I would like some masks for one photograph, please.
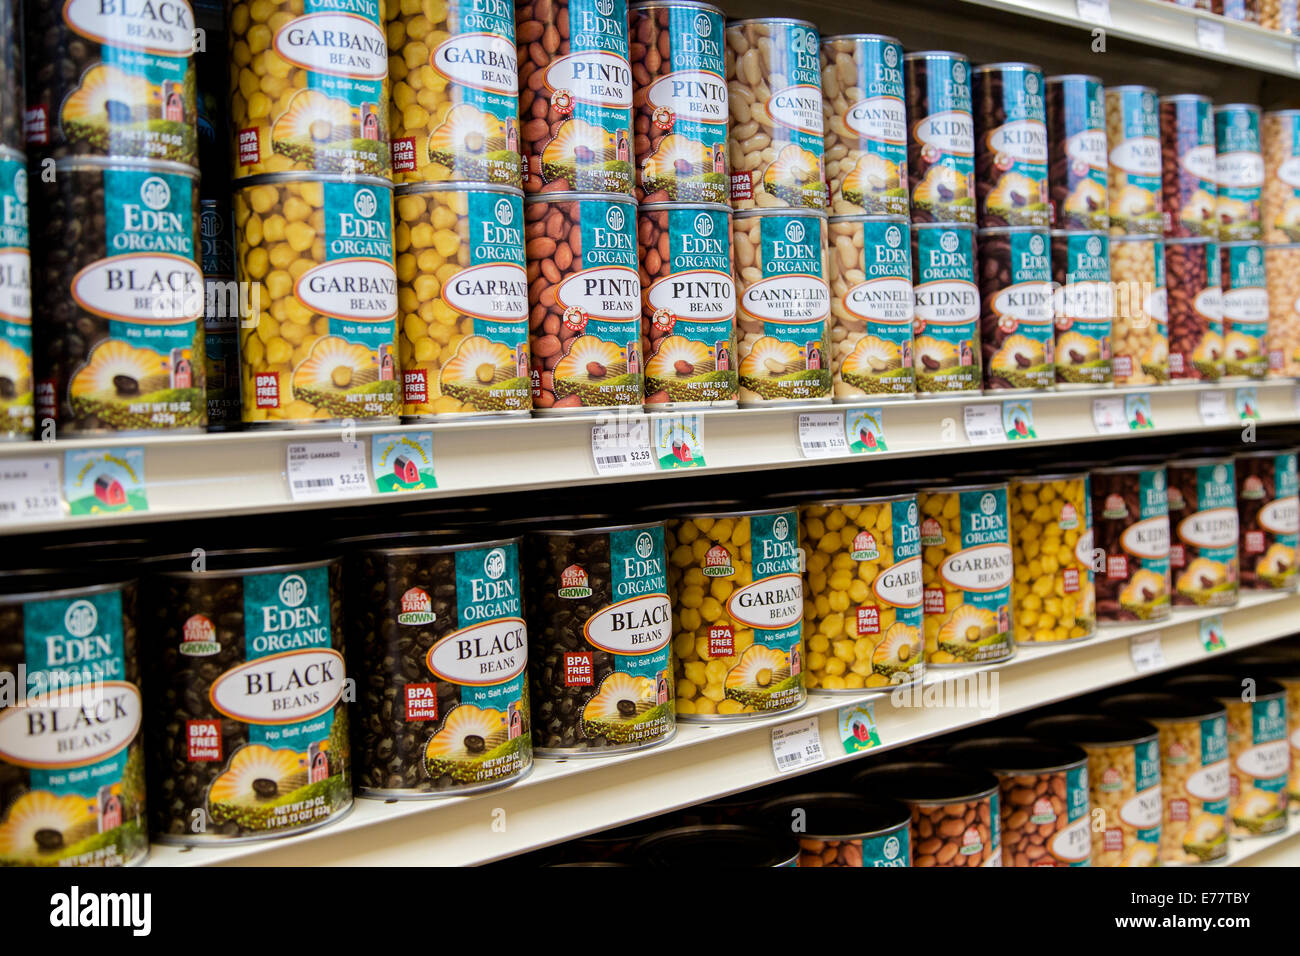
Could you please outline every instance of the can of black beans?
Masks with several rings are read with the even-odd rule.
[[[358,682],[354,737],[357,791],[362,796],[409,798],[468,793],[513,782],[528,773],[533,765],[526,672],[528,651],[521,593],[518,538],[477,542],[449,541],[447,537],[415,532],[347,542],[346,586],[348,658]]]
[[[980,65],[972,70],[973,90],[972,109],[975,127],[975,169],[979,227],[984,228],[1011,226],[1049,226],[1048,183],[1048,146],[1042,69],[1032,64],[1010,62]]]
[[[758,827],[734,825],[703,825],[669,829],[646,838],[635,847],[632,856],[633,864],[653,868],[669,868],[710,866],[732,868],[797,867],[799,863],[799,845],[792,835],[780,834]]]
[[[145,805],[144,741],[140,731],[143,713],[137,644],[135,583],[71,582],[67,575],[50,573],[6,574],[0,595],[0,685],[13,691],[0,697],[0,866],[125,866],[142,862],[148,851]]]
[[[151,702],[148,731],[151,830],[160,842],[185,845],[257,841],[313,829],[346,815],[353,803],[345,672],[340,560],[304,560],[288,550],[214,552],[161,559],[145,578],[145,611],[141,621]]]
[[[235,256],[231,210],[228,198],[200,200],[200,227],[201,261],[204,280],[204,349],[208,431],[227,431],[242,427],[241,412],[238,328],[239,303],[238,286],[234,276]]]
[[[534,705],[533,741],[538,755],[600,755],[650,746],[670,739],[676,730],[671,657],[672,617],[668,596],[663,522],[650,522],[628,525],[530,531],[526,539],[526,605],[533,650],[529,667],[530,694]]]
[[[25,158],[19,153],[0,146],[0,440],[31,440],[34,424],[28,194],[28,178]],[[0,53],[4,41],[0,39]]]

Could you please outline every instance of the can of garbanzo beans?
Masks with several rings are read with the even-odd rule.
[[[805,682],[809,689],[859,693],[864,689],[883,690],[920,681],[925,669],[922,647],[922,568],[916,496],[910,494],[887,497],[815,500],[800,507],[800,543],[806,555],[804,617],[808,655]]]
[[[1054,643],[1082,640],[1093,635],[1096,625],[1091,508],[1088,472],[1079,472],[1011,478],[1008,505],[1011,523],[1014,570],[1013,599],[1016,642],[1021,643]]]
[[[723,509],[686,514],[668,521],[666,539],[669,558],[668,589],[673,611],[674,668],[678,717],[683,720],[724,720],[759,716],[797,708],[805,702],[801,624],[804,608],[797,513],[792,509],[729,511]]]
[[[1007,501],[1008,485],[1001,483],[931,487],[918,492],[923,583],[924,631],[927,663],[933,667],[1004,661],[1013,656],[1015,648],[1011,620],[1013,564]]]

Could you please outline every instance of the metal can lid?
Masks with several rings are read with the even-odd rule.
[[[999,488],[1008,489],[1008,481],[988,483],[953,484],[931,485],[919,488],[917,493],[926,494],[942,494],[979,491],[991,491]]]
[[[1211,98],[1205,95],[1190,93],[1160,95],[1159,100],[1160,103],[1195,102],[1200,102],[1212,104]]]
[[[26,163],[26,154],[19,150],[4,146],[0,146],[0,160],[10,160],[15,162]]]
[[[835,223],[848,221],[871,222],[888,222],[903,226],[910,225],[910,216],[898,214],[874,214],[863,213],[859,214],[846,214],[832,215],[828,217],[828,222]]]
[[[632,859],[635,864],[653,867],[777,867],[791,865],[798,859],[799,845],[793,835],[776,833],[756,827],[727,824],[680,827],[659,832],[640,841],[632,851]]]
[[[800,502],[800,507],[818,506],[837,507],[835,506],[877,504],[911,500],[915,500],[916,496],[913,492],[888,495],[855,495],[824,497],[812,497]]]
[[[810,21],[796,18],[778,17],[759,17],[755,18],[745,18],[729,20],[726,25],[726,29],[756,23],[799,25],[818,32],[816,24]]]
[[[1067,713],[1038,718],[1027,723],[1023,729],[1028,735],[1057,741],[1063,740],[1085,747],[1092,745],[1135,744],[1158,739],[1158,730],[1145,720],[1111,715]]]
[[[1170,679],[1165,685],[1166,689],[1178,691],[1185,690],[1196,691],[1222,701],[1241,701],[1243,688],[1241,679],[1228,673],[1184,675]],[[1285,687],[1270,678],[1255,679],[1255,699],[1285,695]]]
[[[998,790],[998,783],[995,777],[985,771],[968,769],[937,761],[888,763],[863,770],[852,777],[853,786],[875,795],[881,795],[910,804],[936,804],[966,802],[990,796]]]
[[[330,566],[338,562],[338,557],[319,557],[297,549],[272,547],[208,551],[205,557],[205,571],[195,571],[192,566],[193,558],[189,553],[164,557],[148,563],[147,570],[150,574],[164,577],[183,578],[216,582],[223,575],[263,574],[271,572],[298,571]]]
[[[733,207],[726,203],[672,201],[660,203],[638,203],[638,216],[643,212],[669,211],[678,210],[708,212],[724,212],[731,216]]]
[[[1073,73],[1069,74],[1058,74],[1045,77],[1044,83],[1050,85],[1077,82],[1094,82],[1100,85],[1102,81],[1100,77],[1095,75],[1080,73]]]
[[[1257,104],[1243,103],[1230,103],[1226,104],[1219,104],[1214,106],[1214,113],[1234,111],[1242,111],[1260,113],[1260,106]]]
[[[949,59],[969,63],[968,57],[964,54],[952,51],[942,50],[931,50],[927,51],[916,51],[905,53],[904,58],[905,61],[924,59]]]
[[[269,184],[308,183],[316,182],[325,183],[339,183],[360,185],[391,190],[395,187],[392,182],[381,177],[341,173],[324,173],[300,171],[283,171],[261,174],[237,179],[232,182],[231,188],[236,191],[244,188]]]
[[[802,811],[802,826],[797,836],[812,839],[852,839],[869,838],[900,830],[910,825],[911,813],[905,805],[893,800],[870,799],[859,794],[845,792],[811,792],[787,795],[765,802],[756,811],[766,828],[778,832],[790,832],[793,811]]]
[[[497,547],[509,544],[521,544],[521,536],[515,536],[490,540],[479,540],[475,534],[482,529],[458,528],[444,528],[432,530],[369,534],[343,538],[330,543],[340,551],[363,551],[407,555],[423,553],[441,553]]]
[[[1106,94],[1117,93],[1132,91],[1147,93],[1157,96],[1157,91],[1154,87],[1138,84],[1120,84],[1105,87]]]
[[[629,6],[629,10],[669,7],[674,8],[700,9],[715,13],[725,18],[725,13],[720,7],[697,0],[634,0]]]
[[[1006,61],[982,64],[972,67],[972,73],[979,74],[997,71],[1030,71],[1042,73],[1042,68],[1036,64],[1019,61]]]
[[[1024,736],[1009,736],[965,740],[954,745],[947,750],[947,758],[957,764],[986,770],[1000,776],[1006,774],[1032,774],[1070,770],[1087,762],[1087,754],[1075,744],[1052,742]]]
[[[517,196],[522,199],[525,192],[520,188],[504,184],[492,183],[457,182],[420,182],[395,185],[395,195],[399,197],[412,194],[420,194],[436,192],[484,192]]]
[[[865,32],[861,33],[848,33],[826,36],[822,37],[822,45],[825,46],[834,41],[877,41],[881,43],[890,43],[901,46],[901,41],[893,36],[874,33]]]
[[[1211,238],[1206,236],[1196,236],[1192,237],[1165,237],[1165,246],[1202,245],[1217,244],[1217,240]]]
[[[1050,231],[1046,226],[1022,225],[1009,225],[1007,226],[992,226],[978,229],[977,236],[993,235],[1040,234],[1046,237]]]
[[[534,193],[526,195],[524,200],[525,204],[539,204],[549,202],[574,201],[604,201],[631,204],[636,204],[635,197],[629,194],[608,192],[591,193],[564,191],[559,191],[548,193]]]
[[[1068,238],[1072,236],[1094,236],[1108,240],[1112,238],[1106,229],[1090,230],[1050,229],[1050,235],[1052,239],[1061,238]]]
[[[1168,692],[1147,692],[1118,695],[1103,699],[1099,706],[1105,712],[1147,720],[1162,722],[1197,719],[1205,719],[1225,714],[1223,705],[1210,697],[1197,695]]]
[[[201,175],[197,168],[185,164],[167,161],[142,160],[128,157],[74,156],[55,159],[54,163],[56,171],[106,170],[113,169],[141,172],[151,172],[163,175],[183,176],[197,182]]]
[[[1138,242],[1163,243],[1164,239],[1163,235],[1151,234],[1126,234],[1122,235],[1111,235],[1110,238],[1111,243],[1134,243]]]
[[[914,232],[924,229],[958,229],[969,230],[974,232],[976,228],[974,223],[952,222],[913,222],[911,225]]]
[[[805,207],[766,207],[764,208],[753,208],[733,211],[733,219],[751,218],[766,216],[805,217],[814,216],[828,219],[828,212],[824,209],[817,209]]]

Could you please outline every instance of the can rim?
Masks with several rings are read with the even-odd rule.
[[[1215,112],[1224,112],[1232,110],[1243,110],[1247,111],[1260,112],[1260,106],[1255,104],[1240,102],[1235,103],[1219,104],[1213,107]]]
[[[1124,91],[1135,90],[1143,92],[1147,92],[1158,95],[1158,91],[1155,87],[1139,84],[1118,84],[1104,87],[1107,93],[1114,91]]]
[[[0,159],[9,159],[18,162],[25,163],[27,158],[25,152],[11,147],[0,145]]]
[[[948,222],[931,221],[927,222],[912,222],[911,225],[914,229],[935,228],[954,229],[969,229],[973,231],[976,229],[975,223],[957,222]]]
[[[734,26],[752,23],[772,23],[795,24],[807,27],[818,33],[817,25],[811,21],[797,18],[781,17],[751,17],[747,18],[731,19],[726,22],[724,29],[729,29]]]
[[[897,224],[910,224],[910,217],[902,214],[849,213],[828,216],[828,222],[857,221],[865,222],[869,221],[890,222]]]
[[[1108,230],[1101,229],[1091,230],[1082,230],[1060,229],[1053,228],[1049,230],[1050,236],[1054,238],[1058,236],[1063,237],[1068,237],[1077,235],[1082,236],[1098,236],[1109,240],[1116,237],[1110,236]]]
[[[1045,84],[1062,83],[1068,80],[1075,79],[1091,80],[1104,87],[1102,79],[1097,75],[1082,73],[1069,73],[1065,74],[1057,74],[1050,76],[1045,76],[1044,81]]]
[[[994,226],[979,228],[978,235],[1022,234],[1023,233],[1034,232],[1051,235],[1048,227],[1029,225],[1008,225],[1006,226]]]
[[[1072,734],[1067,738],[1062,735],[1052,734],[1047,739],[1067,739],[1081,746],[1133,746],[1159,740],[1158,729],[1140,718],[1106,714],[1073,712],[1043,716],[1030,721],[1025,725],[1026,732],[1033,736],[1042,733],[1029,728],[1051,724],[1054,730],[1059,727],[1067,732],[1071,724],[1103,722],[1119,728],[1129,725],[1126,729],[1113,736],[1090,737]],[[1150,732],[1141,728],[1144,724]],[[1129,736],[1130,732],[1137,736]]]
[[[524,536],[545,536],[574,537],[592,534],[605,534],[615,531],[630,530],[645,530],[655,527],[666,528],[666,519],[659,519],[650,521],[608,525],[596,524],[588,526],[561,528],[541,528],[524,532]]]
[[[395,195],[399,197],[406,195],[436,192],[462,192],[481,191],[514,195],[522,199],[525,195],[522,188],[499,183],[453,182],[412,182],[408,183],[394,184]]]
[[[705,9],[716,13],[725,18],[725,12],[719,7],[709,3],[701,2],[701,0],[634,0],[629,5],[629,10],[662,7],[678,7],[696,9]]]
[[[1166,464],[1154,463],[1135,463],[1126,465],[1113,465],[1101,466],[1089,470],[1089,474],[1106,474],[1137,473],[1159,469],[1166,470]]]
[[[972,73],[981,73],[990,72],[995,70],[1020,69],[1042,72],[1042,68],[1038,65],[1025,61],[997,61],[983,64],[972,67]]]
[[[833,506],[855,504],[882,503],[916,499],[916,493],[901,493],[893,495],[867,496],[842,498],[813,498],[799,502],[798,509],[807,506]]]
[[[311,570],[336,564],[340,559],[335,556],[305,561],[290,561],[272,564],[240,564],[219,570],[209,569],[203,571],[158,569],[151,572],[150,576],[184,579],[216,580],[223,577],[302,570]],[[207,557],[211,558],[220,555],[245,555],[254,556],[259,554],[289,556],[302,553],[290,548],[256,548],[252,549],[221,549],[208,552]],[[159,563],[178,556],[170,555],[157,558]],[[190,557],[186,554],[180,557]]]
[[[903,46],[901,42],[898,38],[885,34],[866,32],[849,33],[833,34],[822,38],[822,46],[833,40],[880,40],[892,43],[899,46]]]
[[[525,204],[538,204],[545,202],[585,200],[590,201],[612,201],[635,205],[637,201],[633,195],[624,193],[557,191],[549,193],[533,193],[525,195],[524,200]]]
[[[652,212],[657,211],[666,211],[688,209],[696,209],[703,212],[708,211],[732,213],[732,207],[728,204],[724,203],[704,202],[673,201],[650,203],[638,202],[638,214],[642,211]],[[667,4],[672,4],[674,0],[663,0]]]
[[[954,51],[938,49],[938,50],[915,51],[904,54],[904,60],[924,59],[935,58],[933,59],[945,58],[954,59],[965,62],[969,65],[969,60],[968,55]]]
[[[1165,465],[1166,471],[1176,468],[1198,467],[1205,465],[1216,465],[1231,464],[1235,456],[1230,453],[1226,453],[1222,456],[1205,455],[1188,458],[1177,458],[1169,459]]]
[[[0,591],[0,606],[28,603],[33,600],[55,600],[76,595],[96,594],[122,590],[139,581],[137,576],[118,577],[114,575],[90,576],[90,582],[79,586],[75,583],[65,583],[58,588],[30,590],[25,589],[8,592]],[[60,578],[67,582],[68,576],[60,569],[49,569],[50,575],[49,580]],[[35,577],[46,577],[38,572]]]
[[[1088,764],[1088,755],[1078,745],[1027,736],[1006,735],[995,737],[975,738],[957,742],[946,751],[948,759],[961,762],[964,767],[965,759],[996,776],[1006,774],[1017,775],[1068,771]],[[1014,761],[1008,763],[995,760],[996,754],[991,753],[980,758],[977,765],[972,757],[963,758],[967,752],[1006,750],[1038,747],[1058,751],[1057,756],[1065,762],[1059,763],[1051,762],[1023,765]]]
[[[414,531],[393,535],[375,534],[339,539],[331,543],[358,553],[374,553],[407,555],[414,554],[435,553],[496,547],[512,543],[520,544],[522,536],[518,535],[511,537],[482,541],[468,540],[450,541],[444,544],[397,546],[393,547],[367,546],[366,541],[395,540],[418,536],[436,539],[440,532],[422,532]],[[460,529],[454,530],[448,529],[446,535],[455,536]]]
[[[793,506],[761,509],[720,511],[715,512],[703,511],[695,511],[673,516],[667,520],[688,520],[698,518],[725,518],[763,516],[771,514],[794,514],[797,520],[798,506]]]
[[[1123,235],[1110,235],[1109,239],[1112,243],[1123,242],[1150,242],[1154,244],[1165,242],[1165,237],[1160,234],[1125,234]]]
[[[828,807],[842,807],[850,811],[861,811],[864,815],[868,813],[879,813],[882,818],[887,814],[897,814],[898,822],[885,824],[874,828],[838,830],[834,828],[811,827],[803,836],[812,839],[844,839],[869,838],[898,832],[910,826],[910,811],[905,805],[892,798],[873,798],[845,790],[811,791],[789,794],[765,801],[756,808],[755,815],[764,818],[770,816],[775,817],[778,811],[790,808],[823,806]]]
[[[1166,245],[1192,245],[1216,243],[1218,241],[1208,236],[1192,236],[1188,237],[1165,237],[1165,241]]]
[[[1008,479],[1008,484],[1031,483],[1058,480],[1072,480],[1080,478],[1087,478],[1091,473],[1086,470],[1059,472],[1013,476]]]
[[[1295,456],[1300,455],[1300,448],[1289,446],[1285,447],[1238,452],[1232,455],[1233,458],[1267,458],[1278,457],[1284,455],[1290,455]]]
[[[1168,690],[1150,692],[1121,694],[1103,698],[1100,705],[1105,713],[1115,709],[1125,716],[1134,716],[1154,723],[1161,722],[1166,723],[1208,719],[1225,714],[1226,710],[1222,704],[1210,697],[1193,694],[1183,694]],[[1156,706],[1163,702],[1171,705],[1176,701],[1185,702],[1190,713],[1174,715],[1161,711],[1157,717]]]
[[[1009,481],[1001,482],[959,484],[947,485],[928,485],[917,488],[918,493],[934,494],[986,490],[992,490],[998,488],[1009,488]]]
[[[890,798],[909,804],[934,805],[947,805],[983,799],[999,792],[1000,784],[996,777],[988,771],[976,770],[942,761],[923,760],[919,761],[894,761],[867,768],[855,774],[852,778],[855,784],[866,784],[876,778],[884,778],[905,773],[922,778],[917,786],[924,786],[924,774],[966,777],[979,788],[961,796],[940,798],[906,797],[889,791]],[[990,780],[993,786],[986,786]],[[986,776],[987,781],[979,779]]]
[[[829,220],[828,210],[824,209],[817,209],[809,207],[768,207],[766,208],[751,208],[740,210],[733,210],[733,219],[780,215],[787,216],[816,216]]]
[[[1177,94],[1166,94],[1160,96],[1158,102],[1162,103],[1167,102],[1193,101],[1198,102],[1204,102],[1213,106],[1212,98],[1201,94],[1189,93],[1179,93]]]
[[[130,157],[116,157],[88,155],[58,158],[54,160],[56,171],[64,170],[69,171],[118,169],[141,172],[150,172],[183,176],[196,181],[200,180],[200,171],[197,167],[172,161],[150,160],[136,160]]]
[[[263,185],[272,185],[286,183],[309,183],[313,182],[363,185],[393,190],[395,187],[391,180],[376,176],[341,173],[328,173],[297,171],[278,171],[233,179],[231,186],[232,193],[247,188]]]

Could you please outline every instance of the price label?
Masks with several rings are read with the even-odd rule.
[[[1108,26],[1113,23],[1109,6],[1109,0],[1076,0],[1076,10],[1080,19],[1091,24]]]
[[[19,458],[0,461],[0,523],[13,523],[60,519],[63,513],[63,500],[59,479],[58,461],[54,458]]]
[[[855,753],[880,746],[881,742],[880,734],[874,716],[874,705],[870,702],[862,702],[840,708],[837,715],[840,738],[846,753]]]
[[[671,416],[656,416],[652,419],[653,431],[653,449],[656,467],[661,470],[669,470],[702,467],[706,467],[702,433],[702,419],[699,414]]]
[[[969,442],[974,445],[999,443],[1006,440],[1003,422],[1002,407],[998,405],[986,404],[984,405],[967,405],[964,409],[964,423]]]
[[[818,717],[813,717],[775,727],[771,730],[772,750],[778,772],[783,774],[802,769],[824,762],[826,757],[821,744]]]
[[[1224,24],[1207,19],[1199,18],[1196,21],[1196,40],[1199,47],[1209,52],[1226,53],[1227,49]]]
[[[292,500],[309,502],[365,496],[371,494],[365,446],[360,442],[326,441],[289,444],[287,448],[287,476]]]
[[[1021,441],[1038,439],[1034,424],[1032,401],[1028,399],[1005,401],[1002,406],[1002,423],[1004,432],[1008,441]]]
[[[801,413],[798,417],[798,429],[801,448],[805,458],[823,458],[843,456],[849,454],[849,444],[846,436],[845,413]]]
[[[1235,390],[1235,404],[1238,416],[1240,421],[1260,421],[1258,389],[1255,387],[1243,387]]]
[[[1203,619],[1199,622],[1199,636],[1205,651],[1209,653],[1227,650],[1226,635],[1224,631],[1222,616],[1216,615],[1211,617]]]
[[[1217,390],[1200,392],[1198,400],[1199,412],[1202,423],[1207,426],[1220,426],[1233,424],[1233,420],[1228,410],[1227,396],[1224,392]]]
[[[1157,632],[1134,635],[1130,642],[1130,655],[1137,673],[1142,674],[1162,669],[1167,666],[1161,643],[1161,633]]]
[[[1127,394],[1124,399],[1125,405],[1125,417],[1130,431],[1155,430],[1150,394],[1145,392]]]
[[[642,416],[620,420],[612,424],[601,424],[592,426],[592,457],[597,475],[602,476],[655,471],[656,464],[650,443],[649,423]]]
[[[1098,434],[1126,434],[1129,430],[1129,424],[1125,413],[1124,400],[1122,396],[1093,399],[1093,419],[1095,428]]]

